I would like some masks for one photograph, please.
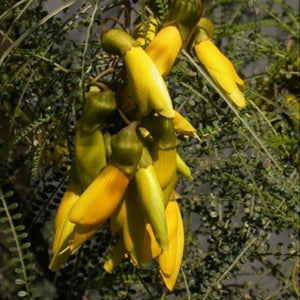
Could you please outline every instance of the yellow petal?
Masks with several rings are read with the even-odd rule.
[[[180,210],[177,201],[169,201],[169,202],[166,209],[166,214],[168,233],[168,238],[170,242],[176,236],[178,225],[178,220],[180,217]]]
[[[74,223],[88,226],[95,225],[101,226],[112,214],[119,204],[123,196],[129,182],[129,178],[125,175],[116,167],[109,165],[104,168],[103,170],[88,187],[82,194],[72,209],[69,216],[69,220]]]
[[[174,117],[173,121],[174,125],[174,128],[176,132],[188,134],[193,134],[197,132],[196,130],[187,119],[182,116],[178,111],[174,110]]]
[[[53,256],[50,263],[49,268],[50,269],[54,272],[58,271],[61,267],[67,260],[71,254],[71,250],[69,248],[69,241],[74,229],[75,224],[72,223],[68,221],[67,216],[66,217],[64,221],[55,233],[55,237],[53,247]]]
[[[160,74],[164,77],[166,77],[170,71],[181,49],[182,45],[182,40],[181,35],[177,27],[172,25],[168,25],[170,26],[163,27],[158,33],[146,49],[147,54],[148,54],[156,66]]]
[[[70,236],[69,243],[69,248],[72,254],[76,252],[79,247],[87,240],[94,236],[95,234],[98,230],[100,226],[98,225],[88,226],[82,225],[78,224],[80,225],[75,225],[72,235]]]
[[[71,172],[67,188],[59,205],[56,215],[54,223],[55,230],[57,230],[61,225],[64,221],[65,217],[68,215],[70,210],[75,203],[78,199],[82,191],[82,189],[79,181],[77,177],[77,173],[73,166]]]
[[[52,258],[49,265],[49,269],[54,272],[57,272],[67,260],[71,254],[71,252],[69,248],[64,249],[66,250],[60,252],[56,252]]]
[[[243,93],[237,88],[230,94],[227,94],[228,98],[236,105],[238,109],[242,109],[246,107],[246,101]]]

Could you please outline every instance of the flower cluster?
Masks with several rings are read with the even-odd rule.
[[[134,265],[140,265],[157,257],[161,275],[166,286],[170,291],[174,288],[182,260],[184,247],[184,231],[182,218],[178,202],[179,196],[175,189],[180,174],[192,181],[191,171],[177,152],[177,134],[196,135],[196,130],[180,113],[174,110],[171,98],[164,79],[170,71],[181,49],[191,44],[198,58],[218,85],[224,90],[230,99],[240,108],[245,106],[240,88],[243,84],[229,61],[210,41],[211,23],[202,17],[203,3],[197,1],[175,0],[162,28],[157,32],[157,22],[154,18],[149,26],[147,35],[142,34],[145,30],[141,24],[136,24],[135,39],[123,30],[115,28],[102,30],[102,49],[111,54],[117,55],[122,59],[126,72],[127,87],[116,96],[107,86],[100,82],[91,84],[89,92],[84,94],[82,117],[77,123],[75,139],[75,156],[68,181],[68,186],[59,206],[55,220],[55,235],[53,245],[53,255],[49,268],[54,271],[59,270],[71,254],[75,253],[82,244],[91,237],[110,219],[111,234],[117,238],[116,246],[103,267],[109,273],[127,256]],[[116,126],[108,126],[107,119],[113,113],[117,117]]]

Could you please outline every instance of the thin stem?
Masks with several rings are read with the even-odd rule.
[[[191,300],[191,296],[188,284],[187,279],[182,267],[181,268],[181,272],[183,277],[186,290],[187,295],[187,299],[190,300]]]
[[[85,41],[84,46],[82,62],[81,67],[81,82],[82,96],[84,93],[84,77],[86,72],[85,69],[85,64],[86,54],[88,49],[90,36],[91,34],[92,26],[94,22],[95,15],[97,11],[99,4],[100,0],[98,0],[95,5],[94,9],[92,13],[88,28],[87,27],[87,32]]]

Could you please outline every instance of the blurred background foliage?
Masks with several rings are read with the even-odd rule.
[[[193,183],[180,178],[177,190],[182,197],[180,204],[184,219],[186,240],[183,264],[174,292],[168,293],[164,288],[155,262],[134,268],[126,259],[112,274],[106,274],[102,266],[109,254],[114,243],[107,226],[83,246],[61,271],[55,274],[48,270],[53,234],[53,221],[57,207],[66,186],[65,181],[74,154],[73,143],[75,124],[82,110],[79,98],[81,93],[80,84],[90,77],[94,77],[107,68],[110,58],[101,48],[100,26],[105,16],[119,17],[132,34],[132,25],[137,15],[147,24],[151,10],[162,21],[170,5],[167,0],[113,1],[74,0],[66,1],[2,0],[0,4],[0,162],[1,185],[0,200],[0,299],[11,299],[144,299],[297,299],[299,292],[299,102],[300,91],[299,70],[299,2],[280,0],[207,0],[205,15],[215,23],[214,41],[231,60],[246,83],[247,108],[239,112],[219,95],[217,88],[209,83],[202,68],[189,48],[182,52],[167,80],[168,86],[176,108],[197,128],[200,139],[180,137],[180,153],[192,170]],[[111,87],[117,83],[119,71],[103,77]]]

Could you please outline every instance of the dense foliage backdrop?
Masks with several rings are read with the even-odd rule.
[[[107,226],[81,248],[56,275],[48,269],[54,231],[53,221],[58,204],[66,187],[65,179],[74,153],[73,141],[75,125],[82,108],[79,99],[81,91],[80,84],[90,76],[95,76],[107,68],[109,57],[101,48],[100,26],[105,16],[115,16],[124,21],[124,6],[128,12],[126,21],[130,31],[137,14],[146,24],[149,20],[149,4],[159,19],[163,19],[169,8],[168,0],[113,1],[77,0],[55,2],[44,0],[1,0],[0,5],[0,169],[1,178],[0,207],[0,299],[136,299],[296,299],[299,294],[299,100],[300,92],[299,69],[299,2],[280,0],[207,0],[205,15],[215,23],[214,41],[231,60],[246,83],[247,108],[239,112],[219,94],[216,86],[208,81],[204,71],[192,52],[187,49],[181,53],[167,81],[175,107],[185,115],[197,129],[200,139],[180,137],[180,153],[192,170],[193,183],[181,178],[177,190],[181,196],[180,205],[184,219],[186,240],[182,268],[174,291],[170,293],[164,288],[155,262],[134,268],[126,259],[112,274],[106,274],[102,267],[110,252],[114,243]],[[296,105],[290,105],[286,98],[289,94],[296,97]],[[109,73],[105,80],[115,80]]]

